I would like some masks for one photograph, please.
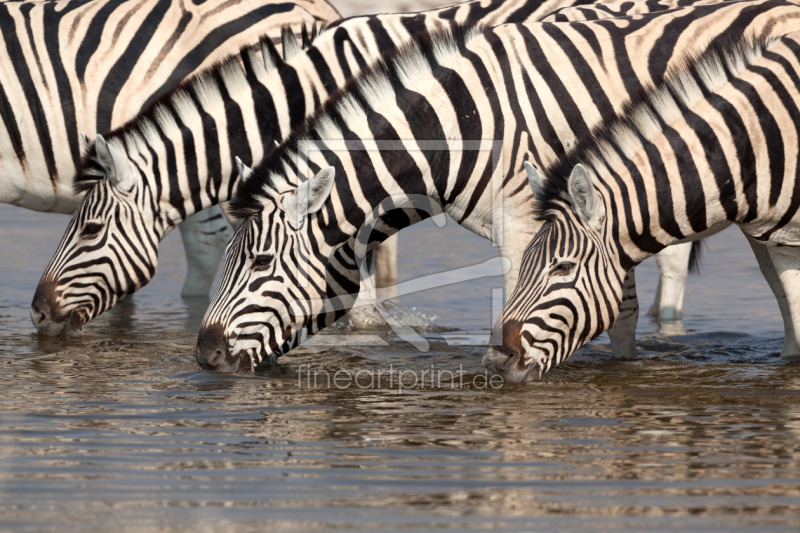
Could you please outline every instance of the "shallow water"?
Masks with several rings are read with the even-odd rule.
[[[702,276],[690,278],[682,335],[664,336],[647,317],[639,325],[639,360],[612,361],[607,340],[601,339],[538,382],[522,385],[487,383],[480,367],[482,341],[491,326],[493,290],[501,285],[497,275],[404,295],[397,300],[437,326],[413,330],[430,345],[422,352],[385,327],[358,331],[349,337],[326,336],[253,377],[219,375],[199,370],[192,357],[196,328],[207,302],[180,299],[183,270],[182,249],[177,233],[167,237],[157,278],[133,298],[88,325],[84,338],[63,340],[37,336],[28,317],[28,306],[39,276],[66,223],[66,218],[0,206],[0,274],[0,389],[0,531],[256,530],[305,531],[332,528],[351,530],[650,531],[798,531],[800,517],[800,366],[779,361],[782,330],[775,306],[742,237],[734,229],[708,240]],[[496,265],[479,266],[496,254],[491,245],[449,222],[442,230],[424,223],[401,233],[401,273],[406,281],[450,269],[439,281],[497,272]],[[640,298],[648,305],[654,288],[654,265],[645,263],[639,271]],[[402,291],[413,291],[424,282],[401,283]]]

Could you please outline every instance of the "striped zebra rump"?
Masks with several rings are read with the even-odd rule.
[[[578,23],[506,24],[478,33],[474,28],[442,33],[402,50],[361,75],[291,136],[240,182],[231,208],[246,220],[230,243],[223,281],[206,314],[198,340],[197,359],[203,367],[232,372],[251,372],[263,361],[272,361],[339,317],[353,303],[363,252],[398,230],[432,214],[431,207],[445,211],[469,230],[498,242],[501,254],[511,263],[506,286],[513,289],[524,249],[541,223],[532,224],[536,206],[522,165],[527,161],[543,169],[573,148],[582,136],[623,109],[628,102],[710,42],[741,39],[742,35],[769,37],[782,34],[800,22],[800,8],[790,2],[730,2],[671,11],[666,14]],[[621,285],[626,276],[609,271]]]
[[[538,370],[539,375],[563,361],[584,343],[600,334],[615,320],[621,294],[621,279],[628,269],[672,243],[734,223],[738,225],[757,248],[764,247],[787,299],[794,328],[795,360],[798,356],[796,332],[800,332],[800,205],[798,194],[798,144],[800,140],[800,31],[788,34],[719,40],[704,53],[675,67],[663,82],[652,85],[616,115],[601,123],[571,151],[541,171],[529,168],[542,229],[526,248],[519,282],[499,318],[496,335],[504,341],[485,355],[484,365],[510,379],[523,380]]]

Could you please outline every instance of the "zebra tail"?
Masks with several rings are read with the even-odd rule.
[[[689,273],[699,275],[702,261],[703,240],[697,240],[696,241],[692,241],[692,243],[689,260],[689,265],[688,269]]]

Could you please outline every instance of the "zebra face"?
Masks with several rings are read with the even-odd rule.
[[[157,246],[161,236],[156,234],[154,219],[154,200],[148,188],[142,186],[136,170],[128,165],[118,165],[122,159],[117,149],[108,144],[98,135],[96,155],[84,168],[84,186],[91,183],[91,188],[84,197],[72,218],[54,256],[46,268],[33,297],[31,308],[31,319],[40,333],[56,336],[79,336],[85,323],[116,304],[120,299],[144,286],[154,275],[157,264]]]
[[[557,201],[549,201],[544,224],[526,248],[521,265],[519,280],[499,318],[492,335],[493,344],[484,356],[483,365],[490,371],[503,376],[506,381],[519,382],[532,378],[533,370],[537,368],[539,376],[565,359],[582,345],[609,328],[619,313],[625,271],[615,266],[614,247],[610,246],[606,236],[605,209],[588,173],[583,167],[576,167],[567,183],[567,189]],[[534,184],[534,192],[540,202],[541,190]]]
[[[318,211],[330,193],[333,182],[334,172],[332,167],[322,171],[296,188],[288,191],[273,191],[260,199],[260,211],[248,215],[228,245],[222,282],[204,317],[197,343],[196,359],[202,368],[232,373],[252,373],[262,361],[274,362],[279,356],[302,342],[312,318],[322,314],[326,289],[325,277],[327,254],[311,230],[310,216]]]

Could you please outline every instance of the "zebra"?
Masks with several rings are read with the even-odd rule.
[[[32,320],[41,333],[66,336],[80,334],[84,323],[147,283],[157,268],[157,243],[176,224],[201,208],[227,199],[236,179],[230,153],[235,151],[256,161],[273,146],[259,135],[265,130],[281,137],[371,59],[422,30],[439,28],[455,21],[497,24],[507,20],[536,19],[575,0],[493,1],[487,3],[474,1],[416,14],[361,16],[336,23],[316,41],[310,52],[299,54],[287,65],[279,66],[274,54],[267,53],[272,73],[255,65],[241,84],[242,75],[228,65],[217,66],[218,76],[209,75],[197,85],[222,82],[223,76],[242,89],[253,83],[253,93],[266,96],[266,110],[235,103],[226,85],[213,107],[206,101],[202,119],[222,125],[229,123],[225,101],[242,115],[229,117],[238,124],[259,124],[244,137],[235,129],[228,138],[213,128],[197,137],[200,142],[212,141],[211,155],[219,153],[220,157],[207,157],[197,151],[205,145],[192,143],[178,151],[169,137],[149,138],[147,146],[133,143],[142,124],[152,124],[156,111],[143,114],[128,128],[112,133],[91,149],[77,177],[78,187],[99,183],[83,200],[81,210],[75,214],[35,293],[31,311]],[[142,190],[160,201],[135,203],[136,197],[113,193],[115,189],[97,155],[97,148],[121,142],[117,162],[140,170]],[[620,2],[632,14],[641,9],[668,9],[675,4],[668,0],[643,4]],[[83,230],[100,223],[105,239],[87,246]],[[172,160],[178,176],[171,176],[161,165]],[[202,130],[196,115],[192,116],[197,130]],[[145,154],[136,154],[137,146],[143,148]],[[96,219],[90,225],[86,219],[90,215]],[[170,114],[181,106],[168,108]]]
[[[520,382],[538,370],[539,376],[568,357],[575,350],[610,326],[618,314],[622,278],[627,270],[669,244],[736,223],[759,255],[766,256],[790,313],[793,339],[798,344],[800,328],[800,201],[798,190],[798,144],[800,140],[800,30],[783,36],[751,36],[726,44],[722,42],[670,72],[664,81],[648,87],[617,115],[605,120],[561,158],[544,168],[542,174],[532,167],[527,169],[538,205],[537,216],[542,226],[525,251],[520,281],[499,318],[497,333],[503,343],[489,350],[484,359],[485,366],[511,380]]]
[[[512,20],[536,19],[577,0],[474,0],[420,13],[359,16],[333,23],[304,52],[299,44],[286,48],[288,62],[280,58],[270,42],[242,49],[239,55],[186,82],[120,129],[95,137],[80,166],[73,185],[85,194],[35,292],[31,308],[32,322],[42,334],[69,336],[80,334],[85,323],[148,283],[156,271],[158,242],[176,225],[205,208],[229,199],[237,178],[233,156],[238,155],[246,164],[257,164],[274,149],[274,141],[281,140],[352,77],[385,52],[409,40],[418,33],[448,26],[455,22],[497,24]]]
[[[0,136],[0,202],[44,212],[74,213],[80,197],[72,189],[72,179],[81,162],[80,131],[91,135],[122,125],[189,75],[207,67],[266,34],[279,38],[281,27],[333,22],[339,14],[326,2],[303,0],[296,3],[262,0],[232,3],[143,0],[61,0],[55,1],[0,3],[0,23],[3,45],[0,49],[0,118],[2,125]],[[181,225],[189,267],[183,293],[207,295],[229,232],[217,207]],[[197,259],[209,257],[211,264]]]
[[[632,18],[565,24],[512,23],[479,32],[475,28],[453,33],[444,32],[416,46],[409,46],[364,74],[254,169],[240,164],[242,176],[230,209],[245,220],[229,244],[222,282],[204,317],[198,337],[196,359],[202,367],[227,372],[253,372],[261,362],[271,362],[341,316],[354,302],[362,257],[373,245],[402,228],[443,209],[462,226],[499,244],[501,257],[508,257],[511,267],[504,280],[509,294],[516,283],[514,268],[538,227],[533,221],[535,203],[522,167],[525,161],[542,166],[553,161],[605,117],[613,116],[648,83],[660,80],[669,67],[704,44],[751,34],[765,36],[785,33],[800,21],[798,5],[784,2],[761,1],[725,3]],[[620,51],[623,42],[637,45]]]

